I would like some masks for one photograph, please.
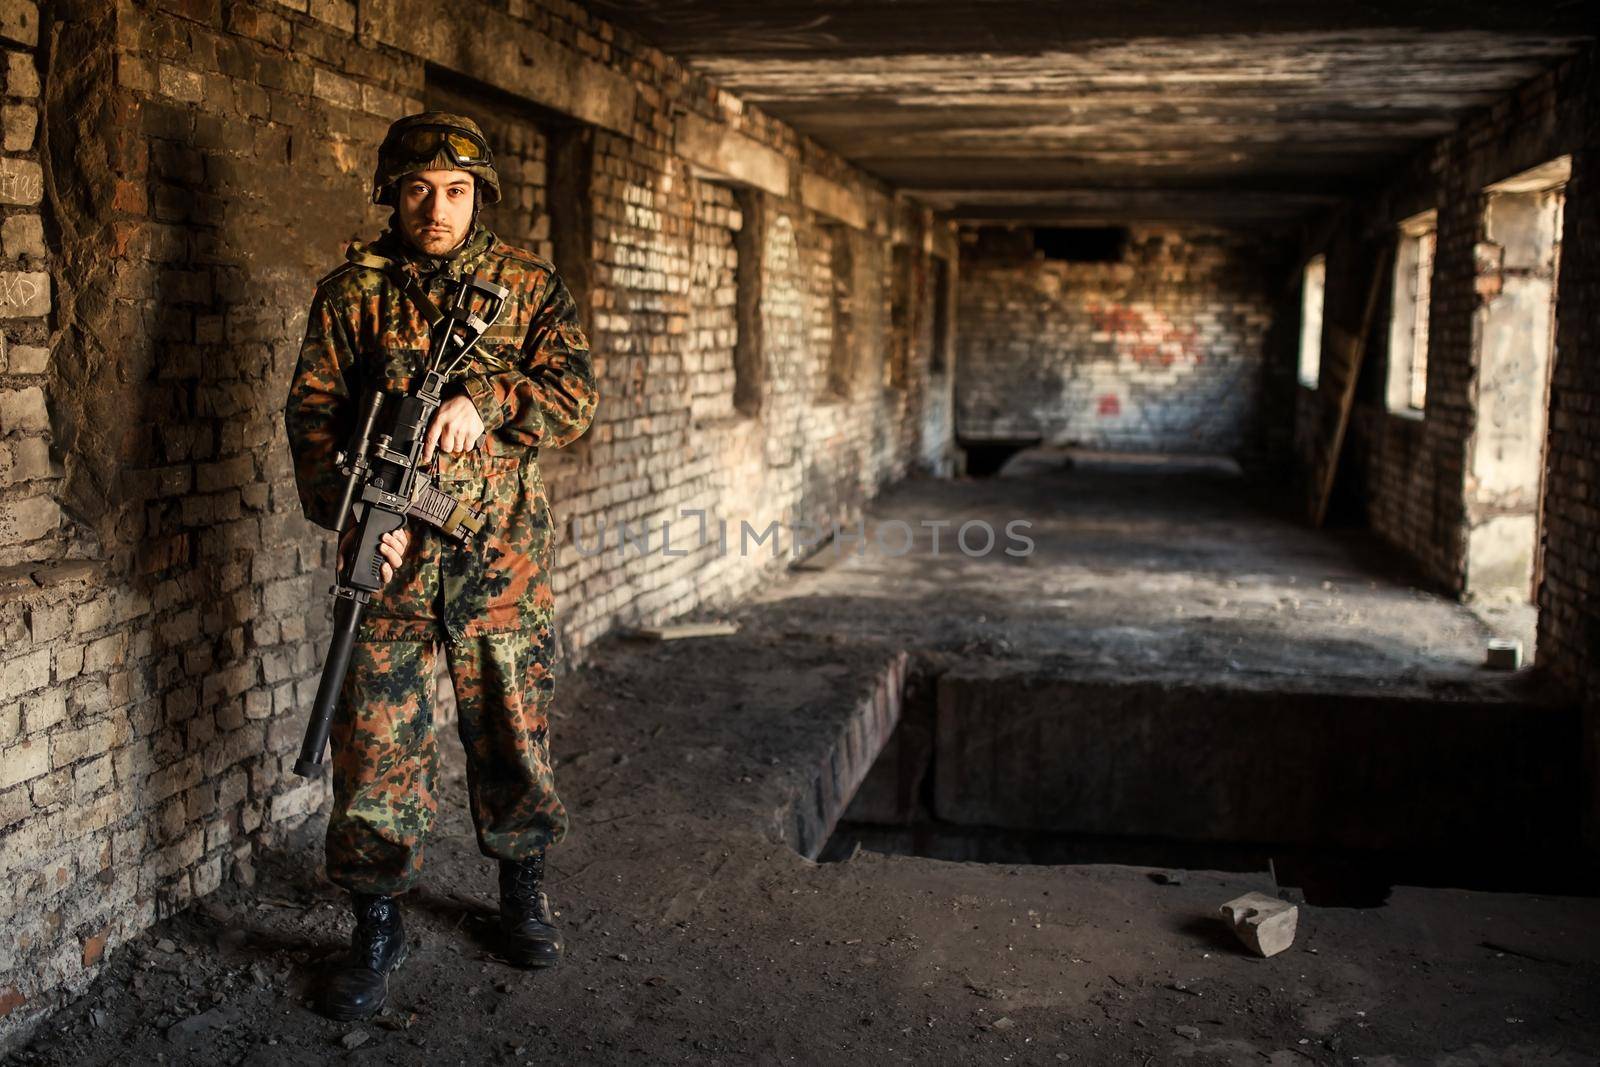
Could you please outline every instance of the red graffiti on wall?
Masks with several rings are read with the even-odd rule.
[[[1097,411],[1100,417],[1115,417],[1120,415],[1120,399],[1114,394],[1106,394],[1099,398]]]
[[[1116,305],[1107,308],[1099,305],[1094,305],[1089,308],[1096,330],[1116,334],[1142,334],[1145,330],[1145,320],[1142,314],[1130,308]]]
[[[1109,306],[1096,304],[1087,308],[1096,332],[1109,333],[1119,356],[1131,359],[1142,366],[1159,365],[1165,367],[1184,362],[1199,367],[1204,361],[1196,331],[1191,327],[1177,327],[1163,314],[1115,304]]]

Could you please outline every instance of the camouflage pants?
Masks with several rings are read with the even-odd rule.
[[[431,640],[383,640],[357,642],[334,721],[331,738],[334,802],[325,842],[329,879],[350,891],[392,895],[408,890],[419,876],[426,839],[438,809],[438,756],[433,713],[438,646]],[[480,850],[490,858],[521,859],[566,837],[568,816],[556,793],[548,746],[548,717],[553,691],[549,644],[523,631],[466,637],[444,646],[458,705],[458,727],[467,758],[470,805]]]

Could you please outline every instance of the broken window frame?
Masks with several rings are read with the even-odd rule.
[[[1326,256],[1319,252],[1308,260],[1302,272],[1301,325],[1298,359],[1298,378],[1301,385],[1314,391],[1319,388],[1322,347],[1323,317],[1326,282]]]
[[[1427,210],[1403,220],[1398,226],[1398,245],[1394,270],[1389,341],[1387,408],[1393,414],[1414,418],[1424,418],[1426,406],[1430,306],[1437,242],[1437,210]]]

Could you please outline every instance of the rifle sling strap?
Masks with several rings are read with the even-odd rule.
[[[352,242],[345,254],[351,264],[381,272],[415,304],[427,322],[431,334],[447,316],[431,298],[415,277],[393,260],[373,253]],[[475,357],[491,371],[501,371],[512,369],[512,364],[504,359],[479,350]],[[469,313],[449,316],[463,322],[480,335],[488,330],[488,325]]]
[[[403,270],[397,262],[370,252],[353,243],[346,253],[347,260],[354,264],[384,273],[419,309],[429,324],[430,330],[446,317],[412,274]]]

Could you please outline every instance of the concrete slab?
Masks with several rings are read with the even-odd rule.
[[[1520,637],[1532,653],[1534,611],[1497,607],[1492,626],[1468,608],[1423,589],[1383,545],[1363,532],[1316,533],[1289,516],[1293,502],[1261,498],[1225,465],[1212,460],[1082,454],[1041,447],[1020,454],[994,479],[949,482],[915,478],[890,488],[868,510],[864,552],[847,542],[813,557],[821,572],[766,589],[733,615],[748,629],[880,638],[896,646],[976,656],[1023,657],[1088,678],[1268,686],[1346,693],[1524,699],[1538,692],[1537,674],[1497,675],[1483,667],[1485,643],[1492,636]],[[969,522],[994,530],[994,550],[975,558],[962,553],[956,537]],[[1032,546],[1025,556],[1006,553],[1022,543],[1005,532],[1012,522]],[[970,548],[982,547],[983,531],[974,524],[966,540]],[[908,526],[916,536],[910,550],[896,555]]]

